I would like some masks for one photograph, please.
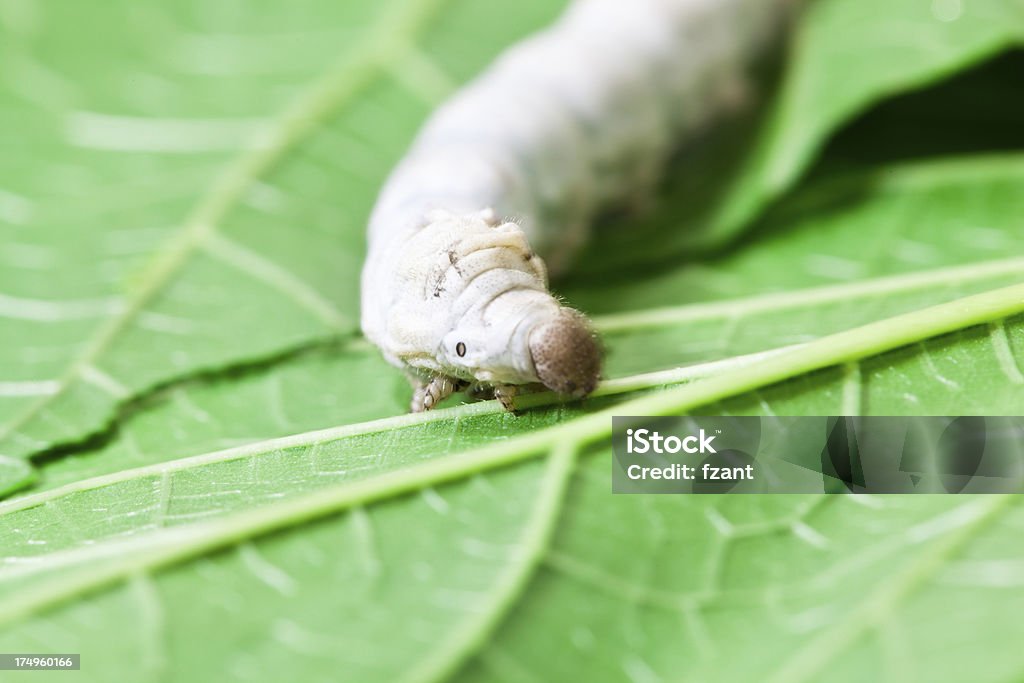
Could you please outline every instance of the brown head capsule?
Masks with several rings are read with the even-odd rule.
[[[587,319],[575,309],[562,307],[555,316],[534,328],[529,335],[529,350],[539,379],[547,387],[556,392],[571,395],[578,398],[588,395],[596,388],[600,376],[602,357],[602,349]]]

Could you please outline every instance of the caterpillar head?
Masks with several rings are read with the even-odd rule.
[[[540,323],[531,330],[528,339],[528,347],[538,378],[548,389],[579,398],[587,395],[595,389],[600,377],[603,352],[600,345],[586,318],[574,309],[563,307],[554,315]]]
[[[580,398],[592,392],[599,381],[602,361],[602,349],[586,318],[572,308],[550,306],[551,298],[545,294],[546,300],[539,315],[535,308],[529,315],[522,309],[490,327],[460,326],[445,336],[441,349],[445,373],[455,377],[492,384],[521,384],[539,381],[552,391]]]

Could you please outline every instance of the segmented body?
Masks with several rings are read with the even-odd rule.
[[[581,245],[594,215],[612,205],[648,195],[677,144],[735,103],[749,67],[784,23],[793,0],[576,0],[555,24],[507,50],[489,69],[436,111],[384,186],[370,220],[368,256],[362,282],[362,328],[390,362],[407,370],[417,389],[413,410],[429,408],[451,391],[466,384],[491,386],[507,397],[510,386],[540,382],[553,390],[581,396],[594,390],[600,370],[600,350],[583,316],[563,306],[549,293],[545,263],[561,271]]]

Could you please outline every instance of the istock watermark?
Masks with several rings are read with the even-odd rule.
[[[701,494],[706,493],[1024,493],[1024,417],[953,416],[949,417],[865,417],[843,416],[793,417],[613,417],[613,493]]]
[[[681,451],[688,453],[717,453],[712,443],[716,436],[708,436],[702,428],[697,435],[691,435],[680,438],[674,435],[664,437],[659,432],[641,428],[634,430],[630,428],[626,430],[627,440],[627,452],[644,454],[649,452],[660,453],[677,453]]]

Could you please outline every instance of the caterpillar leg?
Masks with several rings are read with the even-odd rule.
[[[506,411],[515,413],[517,409],[514,403],[515,398],[528,394],[547,390],[540,384],[512,385],[505,384],[493,385],[485,384],[471,384],[467,391],[467,395],[474,400],[489,400],[494,399],[498,400]]]
[[[519,392],[520,387],[513,385],[508,385],[472,384],[468,390],[469,397],[475,400],[489,400],[494,399],[498,400],[506,411],[511,412],[515,412],[515,407],[512,401]]]
[[[415,383],[410,407],[410,411],[415,413],[430,410],[446,398],[465,387],[467,382],[445,376],[437,376],[424,383]]]
[[[514,399],[518,393],[519,386],[513,385],[500,384],[494,386],[493,390],[494,398],[498,400],[506,411],[511,412],[515,412]]]

